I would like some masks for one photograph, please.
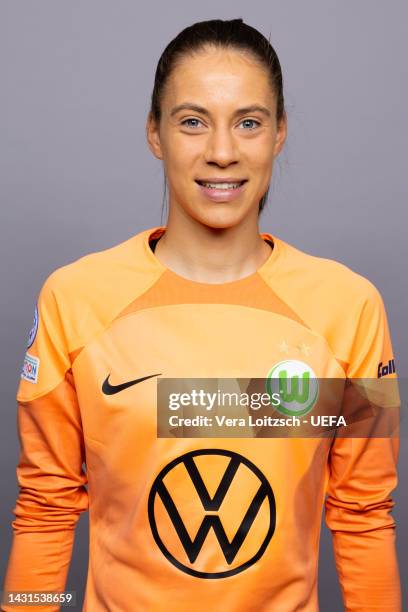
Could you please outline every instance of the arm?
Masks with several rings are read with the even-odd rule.
[[[401,612],[400,581],[395,546],[395,522],[391,514],[394,503],[390,495],[397,483],[398,437],[356,438],[335,438],[330,455],[330,472],[326,505],[326,524],[332,531],[335,559],[346,611],[370,612],[376,610],[383,612]],[[379,362],[387,363],[392,357],[392,349],[385,311],[381,297],[375,288],[371,286],[371,292],[362,312],[350,357],[350,364],[347,374],[348,378],[377,379]],[[396,374],[390,373],[386,378],[395,378]]]
[[[3,590],[8,591],[64,591],[72,550],[75,526],[81,512],[88,508],[87,480],[82,468],[85,457],[80,413],[74,385],[64,331],[54,293],[54,275],[50,275],[42,288],[38,301],[39,321],[38,330],[33,343],[26,353],[34,359],[34,370],[28,363],[28,368],[23,369],[17,396],[18,406],[18,431],[21,450],[17,470],[17,477],[20,491],[14,511],[12,545]],[[50,612],[58,610],[60,606],[51,604],[32,607],[2,605],[2,610],[9,612],[20,610],[38,610]]]

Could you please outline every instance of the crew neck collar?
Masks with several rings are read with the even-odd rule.
[[[189,279],[177,273],[163,264],[157,257],[150,247],[150,241],[163,235],[166,230],[166,226],[157,226],[143,231],[143,245],[145,253],[151,263],[161,272],[171,276],[180,283],[187,284],[198,287],[214,288],[222,286],[230,286],[245,285],[252,282],[260,275],[263,277],[269,277],[272,269],[276,267],[276,263],[280,255],[281,247],[280,240],[268,232],[260,232],[260,236],[265,240],[271,241],[275,246],[266,260],[259,268],[249,275],[232,281],[227,281],[223,283],[208,283]]]

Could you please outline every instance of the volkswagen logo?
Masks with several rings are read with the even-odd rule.
[[[207,579],[225,578],[242,572],[258,561],[265,551],[274,533],[276,520],[276,509],[273,491],[267,479],[256,465],[238,453],[221,449],[202,449],[189,452],[171,461],[158,474],[151,488],[148,500],[148,514],[154,540],[166,559],[183,572],[196,577]],[[211,571],[208,571],[208,560],[211,556]]]

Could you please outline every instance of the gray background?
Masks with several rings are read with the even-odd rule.
[[[269,36],[282,62],[289,127],[288,143],[276,166],[267,210],[261,216],[261,228],[313,254],[336,259],[367,277],[379,288],[386,303],[400,377],[408,374],[406,203],[407,99],[406,69],[408,8],[402,0],[344,2],[328,0],[248,2],[241,0],[196,2],[153,2],[84,0],[80,2],[3,0],[0,4],[0,46],[1,316],[1,433],[0,456],[2,495],[0,510],[0,578],[4,575],[11,538],[12,511],[17,493],[15,466],[18,458],[15,394],[38,289],[51,271],[89,252],[107,248],[146,228],[161,224],[163,175],[160,163],[152,157],[145,143],[144,127],[156,62],[168,41],[187,25],[203,19],[240,17]],[[401,572],[407,574],[408,563],[407,439],[403,439],[400,458],[400,485],[395,495]],[[322,611],[342,610],[328,532],[324,529],[320,556],[320,601]],[[79,523],[67,589],[77,590],[81,600],[87,569],[87,515]]]

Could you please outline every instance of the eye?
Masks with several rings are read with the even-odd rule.
[[[200,120],[196,118],[188,118],[181,121],[181,125],[188,127],[196,128],[201,126],[197,125],[198,124],[202,124]]]
[[[251,130],[252,130],[259,126],[260,124],[260,122],[256,120],[252,119],[245,119],[241,121],[241,124],[246,124],[245,128]]]

